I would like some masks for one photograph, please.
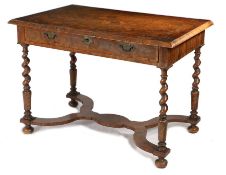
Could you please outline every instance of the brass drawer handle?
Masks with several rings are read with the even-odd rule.
[[[136,48],[132,45],[130,44],[120,44],[121,49],[126,52],[130,52]]]
[[[88,36],[84,36],[83,41],[83,43],[88,44],[86,45],[90,45],[93,41],[92,38],[91,38]]]
[[[52,32],[44,32],[44,34],[49,40],[53,40],[57,37],[56,33]]]

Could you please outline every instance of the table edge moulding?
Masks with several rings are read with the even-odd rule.
[[[200,120],[198,113],[199,85],[200,63],[201,48],[204,44],[205,30],[213,24],[210,20],[186,18],[150,14],[115,10],[74,5],[71,5],[63,7],[11,20],[8,23],[17,25],[18,43],[23,47],[23,62],[22,66],[24,70],[22,74],[24,78],[23,85],[24,115],[20,121],[25,124],[23,131],[26,134],[31,134],[34,130],[32,125],[45,126],[53,126],[67,124],[79,120],[92,120],[101,125],[116,128],[126,128],[134,131],[133,139],[137,147],[158,157],[155,163],[158,168],[165,168],[167,164],[165,157],[169,154],[170,150],[166,145],[167,125],[171,122],[180,122],[189,124],[188,129],[189,133],[196,133],[199,129],[197,125]],[[124,116],[113,114],[101,114],[93,111],[94,102],[88,97],[78,92],[76,87],[77,73],[76,60],[77,62],[76,53],[80,53],[134,62],[153,65],[161,69],[161,78],[160,83],[161,87],[159,92],[161,96],[159,103],[160,105],[160,112],[158,116],[147,121],[140,122],[130,120]],[[70,52],[70,90],[66,97],[70,99],[69,104],[72,107],[78,107],[78,102],[82,103],[78,113],[73,113],[57,118],[41,118],[33,116],[31,110],[31,89],[29,84],[31,80],[28,53],[28,45],[32,45],[68,51]],[[189,115],[168,115],[167,94],[168,86],[167,82],[168,72],[171,66],[193,50],[195,51],[193,80],[191,94],[191,111]],[[154,144],[146,139],[147,130],[158,126],[158,145]]]

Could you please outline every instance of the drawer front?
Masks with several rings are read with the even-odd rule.
[[[71,51],[88,54],[107,57],[136,62],[147,64],[157,64],[158,60],[158,47],[146,45],[129,43],[119,41],[102,39],[90,36],[75,35],[71,35],[63,33],[59,33],[50,31],[42,31],[30,28],[26,28],[24,33],[25,41],[28,44],[36,45],[53,48]]]

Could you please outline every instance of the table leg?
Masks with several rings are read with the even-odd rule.
[[[25,44],[21,44],[21,45],[23,48],[23,55],[22,57],[24,61],[23,60],[22,66],[24,69],[24,70],[22,74],[24,78],[23,85],[23,92],[24,110],[24,115],[22,119],[21,119],[24,124],[25,122],[25,127],[23,128],[23,132],[26,134],[31,134],[33,131],[34,130],[32,126],[31,127],[31,122],[33,118],[31,114],[31,92],[29,84],[30,80],[31,82],[31,77],[29,76],[30,70],[29,64],[30,60],[28,57],[28,46],[30,45]]]
[[[199,129],[196,125],[200,120],[200,116],[199,118],[197,110],[198,108],[199,91],[199,87],[198,86],[200,82],[199,76],[200,72],[200,68],[199,67],[201,63],[200,59],[201,51],[200,53],[201,47],[200,47],[195,50],[195,56],[194,58],[195,62],[193,66],[194,70],[194,72],[192,76],[194,80],[192,84],[191,99],[191,114],[189,118],[191,122],[191,124],[188,128],[188,131],[191,133],[197,133]]]
[[[70,106],[73,107],[77,107],[78,103],[77,101],[72,98],[70,97],[72,97],[78,95],[79,93],[77,91],[76,86],[77,76],[77,72],[76,63],[77,59],[74,52],[70,52],[71,61],[70,62],[70,87],[71,85],[70,91],[67,95],[68,99],[69,98],[71,98],[71,100],[69,103]]]
[[[169,69],[161,69],[161,79],[160,84],[161,82],[161,88],[159,92],[160,92],[161,98],[159,102],[159,103],[161,107],[158,124],[158,141],[159,139],[158,147],[159,151],[163,151],[166,150],[166,142],[167,124],[167,116],[166,114],[168,110],[168,107],[166,103],[168,99],[168,96],[166,92],[168,90],[168,86],[166,82],[167,80],[167,70]],[[156,166],[159,168],[165,168],[167,165],[167,160],[164,158],[166,157],[159,157],[155,162]]]

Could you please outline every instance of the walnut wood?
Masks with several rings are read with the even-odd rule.
[[[197,133],[199,129],[198,126],[196,126],[199,121],[200,121],[200,117],[198,115],[198,110],[197,112],[198,106],[199,92],[199,88],[198,86],[200,82],[199,76],[200,72],[200,68],[199,67],[201,63],[200,57],[201,53],[201,47],[200,47],[195,50],[195,56],[194,58],[195,62],[193,66],[194,70],[194,72],[192,76],[193,78],[192,88],[191,95],[191,114],[189,118],[192,122],[191,126],[188,127],[188,131],[191,133]]]
[[[160,151],[164,151],[168,148],[166,148],[166,143],[167,125],[167,116],[166,114],[168,110],[168,107],[166,103],[168,99],[168,96],[166,92],[168,90],[168,86],[166,82],[167,80],[167,69],[161,69],[161,78],[160,85],[161,83],[161,88],[159,92],[160,92],[161,98],[159,102],[159,103],[161,107],[159,118],[158,127],[158,140],[159,138],[158,146],[158,150]],[[163,158],[166,158],[163,156],[159,156],[155,163],[158,168],[165,168],[167,165],[167,161]]]
[[[25,40],[20,40],[17,42],[25,42],[30,44],[35,45],[52,48],[75,52],[107,57],[123,60],[155,65],[158,61],[158,46],[153,46],[133,43],[129,43],[124,41],[109,40],[101,38],[97,38],[92,36],[73,34],[67,34],[56,31],[56,35],[57,35],[55,39],[51,39],[47,38],[45,34],[48,30],[43,28],[42,30],[34,28],[29,28],[25,27],[24,30],[24,37],[19,37]],[[129,52],[124,51],[120,45],[130,44],[135,48]],[[90,38],[91,42],[89,44],[84,41],[86,37]]]
[[[67,124],[79,120],[92,120],[101,125],[116,128],[126,128],[134,131],[133,137],[137,147],[158,157],[155,163],[158,168],[165,168],[167,164],[165,157],[169,154],[170,150],[166,145],[167,125],[171,122],[179,122],[191,124],[188,128],[189,132],[194,133],[198,131],[198,127],[196,126],[200,119],[197,112],[198,106],[199,91],[198,87],[199,83],[200,48],[204,45],[205,30],[213,24],[210,20],[196,19],[167,16],[139,13],[96,8],[74,5],[68,6],[12,20],[8,22],[17,25],[18,41],[23,47],[23,57],[24,61],[23,66],[24,70],[23,74],[24,78],[23,84],[24,88],[23,94],[24,100],[24,116],[20,121],[25,124],[24,133],[32,133],[34,128],[30,125],[49,126],[53,126]],[[128,61],[147,64],[156,66],[161,69],[161,75],[160,104],[161,108],[159,116],[147,121],[132,121],[123,116],[114,114],[100,114],[92,110],[94,105],[93,101],[88,97],[78,93],[76,88],[77,70],[75,53],[81,53],[106,57]],[[40,118],[31,116],[31,92],[29,84],[30,80],[29,72],[30,72],[28,53],[28,44],[69,51],[71,59],[70,64],[70,91],[67,95],[70,100],[69,105],[76,108],[79,102],[83,103],[78,113],[69,114],[62,117],[54,118]],[[167,72],[170,67],[193,50],[195,50],[195,59],[192,89],[191,96],[191,112],[190,116],[174,115],[167,115],[168,108],[167,103],[168,97],[166,92],[168,88],[167,82]],[[158,127],[158,135],[159,143],[156,145],[147,140],[146,136],[148,128]]]
[[[23,53],[22,57],[24,61],[23,60],[22,66],[24,69],[23,73],[22,74],[24,78],[23,85],[23,93],[24,109],[24,113],[23,120],[27,121],[26,122],[26,124],[24,128],[23,127],[23,131],[25,134],[29,134],[33,132],[33,127],[31,127],[31,122],[33,118],[31,114],[31,92],[29,83],[31,79],[30,75],[29,77],[30,69],[29,65],[30,59],[28,57],[28,46],[29,45],[25,44],[20,45],[23,47]]]
[[[78,102],[72,98],[70,97],[73,96],[80,94],[77,91],[76,85],[77,77],[77,70],[76,65],[77,59],[74,52],[70,52],[71,61],[70,62],[70,84],[71,86],[70,91],[67,95],[68,98],[71,98],[71,102],[70,100],[69,105],[72,107],[76,107],[78,106]]]
[[[32,125],[47,126],[51,126],[62,125],[70,123],[79,120],[92,120],[101,125],[109,127],[118,128],[125,128],[130,129],[134,131],[134,140],[136,145],[141,149],[148,152],[160,157],[165,157],[170,153],[170,149],[166,148],[161,150],[160,151],[158,146],[150,142],[146,139],[147,129],[156,127],[159,123],[159,117],[156,117],[150,120],[142,122],[135,121],[131,121],[125,117],[119,115],[113,114],[100,114],[92,111],[93,107],[93,100],[88,97],[81,94],[72,97],[73,99],[82,103],[82,106],[79,113],[75,113],[69,114],[65,116],[56,118],[41,118],[35,117],[31,122]],[[167,115],[166,118],[168,123],[170,122],[174,122],[191,123],[188,116],[176,115]],[[21,122],[27,124],[27,120],[22,119]]]
[[[68,6],[12,20],[9,23],[18,25],[18,42],[69,51],[107,57],[146,64],[155,65],[162,68],[167,68],[187,54],[204,43],[204,30],[213,24],[210,20],[195,19],[157,15],[104,9],[73,5]],[[134,48],[129,51],[122,50],[122,45],[130,45]],[[54,34],[55,37],[51,38],[47,37],[46,33]],[[83,41],[87,37],[91,40],[87,43]]]
[[[135,130],[134,135],[134,141],[137,146],[141,149],[147,152],[154,154],[154,155],[164,157],[168,155],[170,151],[171,150],[167,148],[167,149],[160,151],[158,148],[158,146],[150,142],[146,139],[147,132],[147,128],[146,130],[144,126],[143,128],[137,128],[139,129]]]
[[[153,45],[172,48],[180,44],[201,32],[213,24],[208,20],[176,17],[159,15],[140,13],[121,11],[89,7],[74,5],[68,6],[28,16],[11,20],[10,23],[22,26],[42,29],[53,30],[57,27],[57,30],[67,33],[74,33],[82,35],[90,35],[99,38],[103,38],[111,40],[121,40],[135,43]]]
[[[157,66],[161,68],[167,68],[174,64],[174,63],[178,61],[186,55],[199,47],[204,45],[205,30],[199,34],[193,37],[181,44],[173,48],[168,48],[160,47],[159,54],[159,59],[158,64]]]

